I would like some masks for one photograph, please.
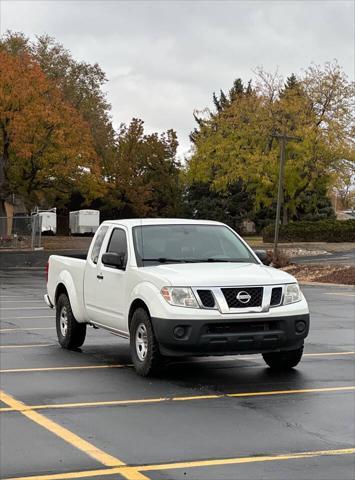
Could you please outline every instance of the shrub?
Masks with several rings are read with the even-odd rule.
[[[290,264],[290,258],[286,251],[278,249],[276,257],[273,257],[272,260],[272,266],[276,268],[282,268]]]
[[[290,222],[289,224],[280,226],[279,239],[280,241],[289,242],[299,241],[304,242],[311,242],[315,241],[326,242],[351,242],[355,241],[355,220],[348,220],[344,221],[334,220],[322,220],[314,222],[305,221],[297,222]],[[274,225],[269,225],[263,229],[263,242],[272,242],[274,238]]]

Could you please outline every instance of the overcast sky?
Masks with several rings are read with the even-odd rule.
[[[98,62],[106,73],[109,81],[105,87],[111,104],[114,123],[129,122],[132,117],[143,118],[148,131],[161,131],[171,128],[177,129],[180,145],[179,152],[183,155],[189,148],[188,134],[194,126],[193,111],[211,105],[211,94],[221,88],[227,91],[236,77],[242,77],[247,83],[257,65],[273,71],[278,67],[282,74],[298,73],[312,62],[321,63],[336,58],[350,77],[354,77],[354,2],[350,0],[282,1],[225,0],[205,1],[156,1],[50,0],[34,1],[0,0],[0,26],[2,34],[7,30],[22,31],[29,37],[45,33],[49,34],[71,51],[75,58],[91,62]]]

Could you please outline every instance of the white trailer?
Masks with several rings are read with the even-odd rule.
[[[52,208],[54,209],[46,210],[36,210],[36,211],[32,213],[32,218],[36,215],[40,218],[41,232],[48,235],[55,235],[57,230],[57,219],[56,208]]]
[[[98,210],[85,209],[81,210],[75,211],[70,212],[69,221],[69,227],[71,235],[75,235],[94,234],[98,228],[100,223],[100,213]]]

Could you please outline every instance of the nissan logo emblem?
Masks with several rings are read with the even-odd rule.
[[[251,295],[248,292],[244,291],[240,291],[236,296],[237,300],[241,303],[245,304],[249,303],[251,299]]]

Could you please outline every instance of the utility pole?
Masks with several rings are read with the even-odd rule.
[[[286,145],[287,141],[294,140],[300,140],[300,138],[293,136],[289,136],[285,134],[274,134],[273,137],[279,139],[280,143],[280,159],[279,172],[278,187],[277,202],[276,217],[275,226],[274,239],[273,258],[276,259],[277,255],[280,222],[281,212],[281,206],[284,196],[283,197],[284,185],[284,169],[286,157],[286,151],[285,153]]]

